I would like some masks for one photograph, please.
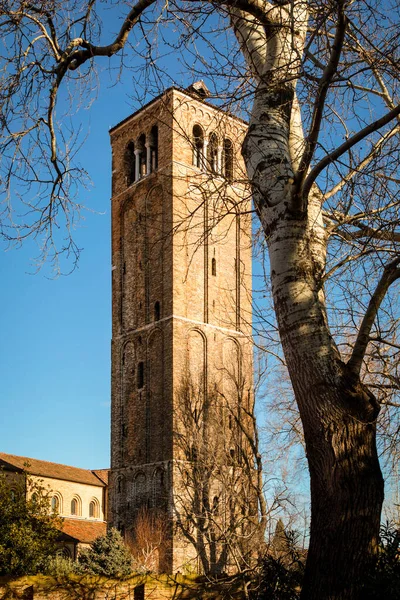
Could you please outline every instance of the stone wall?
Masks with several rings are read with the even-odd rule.
[[[157,578],[148,575],[134,577],[125,582],[112,581],[101,578],[71,578],[58,581],[54,578],[39,576],[22,578],[16,581],[5,582],[4,578],[0,578],[0,600],[222,600],[226,599],[237,600],[244,598],[244,586],[249,587],[249,582],[243,579],[221,581],[220,583],[202,581],[182,576],[171,577],[163,576]]]

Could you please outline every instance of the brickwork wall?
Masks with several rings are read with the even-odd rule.
[[[111,131],[113,157],[112,240],[113,328],[112,355],[112,439],[111,444],[110,521],[127,532],[132,529],[138,507],[163,508],[170,519],[176,518],[184,482],[174,461],[189,460],[178,440],[190,436],[190,431],[184,431],[180,398],[185,382],[207,395],[211,386],[219,391],[232,406],[218,408],[218,434],[221,438],[221,462],[230,447],[234,429],[228,415],[237,412],[239,382],[245,381],[247,392],[244,396],[241,383],[240,401],[248,408],[252,407],[251,282],[251,230],[249,193],[245,185],[240,147],[246,128],[242,122],[173,88]],[[127,149],[132,141],[137,149],[144,134],[148,140],[155,125],[158,129],[158,169],[129,184],[131,174],[127,158]],[[210,172],[211,156],[207,148],[199,166],[194,165],[193,128],[200,125],[204,140],[217,140],[213,147],[218,149],[218,172],[228,165],[227,143],[232,147],[232,178]],[[169,573],[196,559],[193,549],[182,536],[175,534],[170,540],[163,568]]]

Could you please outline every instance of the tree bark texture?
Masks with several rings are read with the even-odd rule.
[[[308,197],[299,199],[294,191],[295,175],[291,159],[290,138],[291,109],[295,98],[293,89],[284,82],[272,89],[260,83],[257,91],[254,109],[243,151],[249,175],[253,183],[255,203],[268,243],[274,304],[284,353],[303,425],[311,482],[311,535],[302,598],[309,600],[358,599],[362,597],[361,587],[368,564],[377,546],[383,494],[383,482],[376,449],[376,420],[380,408],[374,397],[341,359],[329,329],[321,280],[325,270],[327,240],[322,219],[321,198],[317,188],[313,187]]]

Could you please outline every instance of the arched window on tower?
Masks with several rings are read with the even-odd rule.
[[[218,173],[218,140],[216,134],[212,133],[209,140],[208,151],[208,162],[210,170],[214,173]]]
[[[138,153],[136,158],[139,162],[139,178],[145,177],[146,173],[146,138],[145,134],[141,134],[138,139],[137,144]]]
[[[201,169],[203,165],[204,143],[204,136],[202,128],[196,124],[193,128],[193,137],[192,141],[193,147],[193,165]]]
[[[231,140],[227,139],[224,139],[223,152],[223,173],[225,177],[228,181],[232,181],[233,177],[233,148]]]
[[[133,142],[129,142],[127,146],[125,151],[124,162],[124,169],[125,173],[126,185],[129,186],[135,181],[135,175],[136,167],[135,169],[136,162],[135,149],[135,145]]]
[[[153,126],[150,132],[150,173],[155,171],[158,167],[158,126]]]

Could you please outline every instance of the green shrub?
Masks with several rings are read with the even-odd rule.
[[[305,552],[298,546],[298,534],[292,530],[285,530],[282,522],[279,522],[270,549],[271,553],[267,554],[261,561],[260,578],[260,582],[258,586],[258,590],[255,596],[255,600],[297,600],[300,596],[301,587],[304,574]]]
[[[51,557],[47,560],[43,570],[44,574],[52,576],[56,578],[67,578],[69,575],[77,573],[78,568],[76,563],[71,559],[63,556],[57,555]]]
[[[380,550],[367,576],[363,596],[364,600],[380,600],[383,598],[386,600],[399,600],[400,596],[400,530],[395,528],[393,524],[387,523],[381,529],[381,545]]]
[[[0,472],[0,575],[9,575],[13,576],[32,575],[41,571],[48,557],[55,553],[56,543],[59,532],[56,528],[60,521],[58,517],[50,512],[50,504],[49,491],[26,475],[12,481],[12,486],[3,472]]]
[[[119,532],[115,528],[110,528],[106,535],[100,537],[95,540],[91,548],[82,551],[78,558],[78,568],[80,573],[85,574],[103,575],[103,576],[121,579],[132,575],[132,557],[123,540]]]

